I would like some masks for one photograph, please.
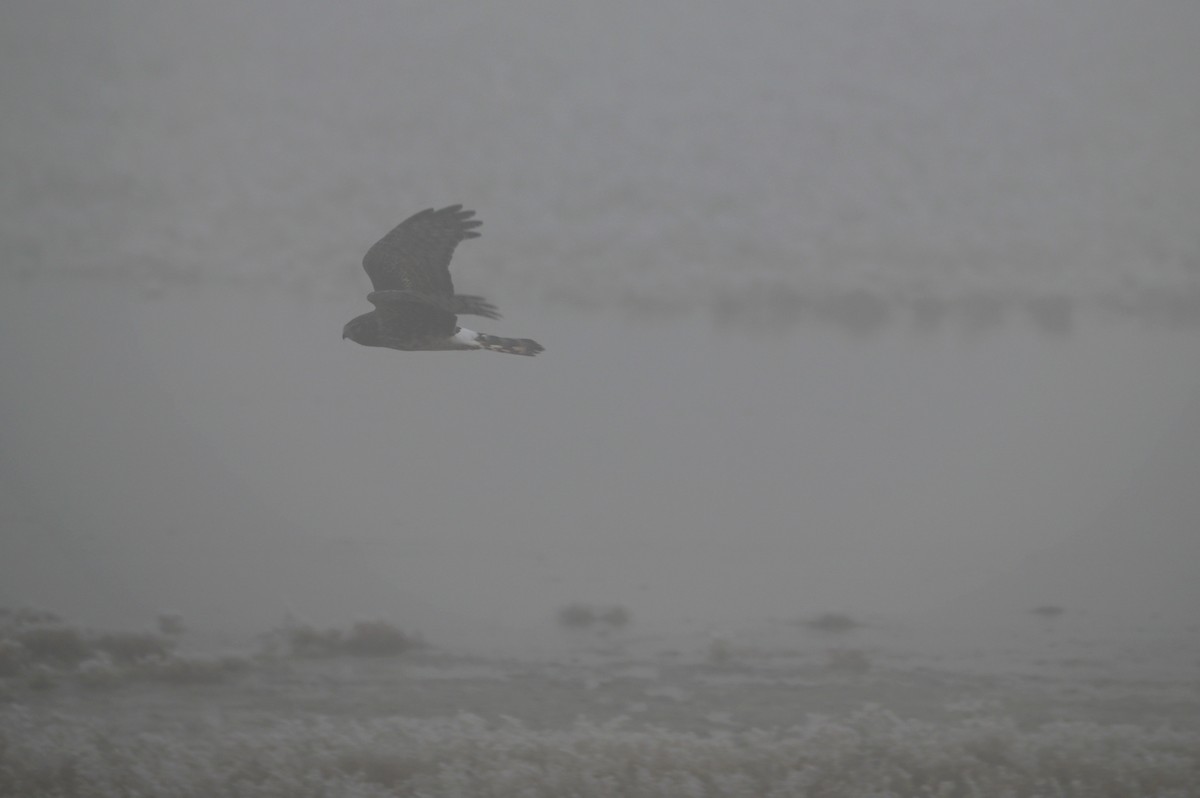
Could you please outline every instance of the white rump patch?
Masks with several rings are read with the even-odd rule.
[[[479,333],[465,328],[459,328],[458,332],[450,339],[454,342],[467,345],[476,348],[483,348],[477,341]]]

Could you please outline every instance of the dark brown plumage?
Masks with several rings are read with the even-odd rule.
[[[357,317],[345,325],[342,336],[366,346],[386,347],[405,351],[482,349],[533,356],[544,348],[531,339],[510,339],[478,333],[457,326],[457,314],[477,315],[492,319],[500,318],[495,306],[479,296],[455,294],[448,266],[460,241],[481,236],[476,230],[483,222],[471,218],[475,212],[453,205],[439,210],[427,209],[417,213],[402,222],[370,248],[362,261],[374,289],[367,297],[376,309]]]

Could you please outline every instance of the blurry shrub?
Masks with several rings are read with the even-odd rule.
[[[0,638],[0,679],[5,679],[20,675],[25,669],[25,665],[29,660],[29,654],[22,645],[16,641],[5,638]]]
[[[393,656],[423,645],[419,636],[407,634],[384,620],[355,623],[347,633],[335,628],[320,630],[305,624],[292,624],[263,635],[264,653],[268,656],[283,654],[299,658],[322,658],[342,655],[359,656]]]
[[[106,656],[102,655],[82,661],[76,671],[77,679],[82,686],[92,689],[110,689],[120,684],[122,680],[122,672],[115,667],[111,659]]]
[[[227,674],[234,675],[244,673],[250,671],[254,664],[251,658],[240,655],[225,655],[216,658],[221,667]]]
[[[356,656],[395,656],[409,649],[412,644],[408,636],[395,626],[383,621],[373,621],[355,623],[342,645],[345,653]]]
[[[717,665],[727,665],[733,658],[733,647],[726,639],[718,637],[710,641],[707,652],[707,658],[710,663]]]
[[[599,613],[598,618],[600,621],[615,629],[622,628],[630,623],[631,619],[631,613],[626,607],[619,605],[615,605]]]
[[[141,676],[173,685],[199,685],[220,683],[231,677],[244,672],[250,668],[250,661],[243,657],[226,656],[217,658],[209,657],[184,657],[172,656],[164,659],[145,661],[138,666],[136,673]]]
[[[28,652],[29,658],[34,662],[66,667],[73,667],[91,655],[91,647],[81,633],[72,627],[62,626],[49,626],[19,629],[13,638]]]
[[[807,628],[821,632],[834,633],[846,632],[859,627],[860,623],[848,615],[840,613],[826,612],[802,623]]]
[[[10,612],[9,616],[13,625],[18,627],[25,626],[54,626],[63,624],[63,620],[52,612],[30,608],[19,608]]]
[[[47,691],[57,687],[57,683],[54,678],[52,670],[45,666],[37,666],[30,671],[26,678],[26,684],[30,690],[39,691]]]
[[[1066,611],[1061,606],[1055,605],[1041,605],[1031,609],[1031,613],[1044,618],[1055,618],[1063,614]]]
[[[23,671],[28,660],[28,654],[23,645],[15,640],[0,637],[0,678],[10,678],[20,675]]]
[[[292,656],[303,658],[316,658],[334,656],[339,653],[342,643],[342,633],[337,629],[319,630],[307,625],[296,625],[282,631],[288,652]]]
[[[579,603],[573,603],[562,608],[558,614],[559,625],[573,629],[579,629],[591,627],[596,621],[596,612],[590,605]]]
[[[871,662],[867,654],[861,650],[849,649],[834,649],[827,652],[826,668],[831,671],[852,674],[862,674],[868,672],[871,667]]]
[[[182,616],[180,614],[171,612],[166,612],[158,614],[157,621],[157,627],[159,634],[169,637],[180,637],[185,633],[186,629]]]
[[[129,665],[146,659],[167,657],[174,649],[175,641],[158,635],[147,633],[108,633],[96,638],[93,643],[95,649],[108,655],[116,664]]]
[[[605,626],[605,631],[619,629],[629,624],[632,619],[632,614],[625,606],[615,605],[608,607],[598,607],[582,602],[576,602],[563,607],[558,614],[558,621],[561,626],[573,629],[586,629],[598,624]]]

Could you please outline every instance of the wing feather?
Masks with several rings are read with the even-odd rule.
[[[475,211],[463,210],[461,203],[437,210],[428,208],[404,220],[369,249],[363,260],[363,266],[376,291],[408,291],[420,294],[451,296],[454,290],[448,267],[454,251],[460,241],[481,236],[475,229],[483,223],[471,218]]]

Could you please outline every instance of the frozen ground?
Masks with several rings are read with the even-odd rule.
[[[1050,628],[990,636],[987,643],[936,647],[927,629],[870,627],[833,635],[778,624],[724,637],[569,639],[555,654],[485,655],[429,649],[386,660],[277,660],[261,663],[224,685],[168,686],[120,683],[89,687],[66,683],[46,692],[8,682],[0,718],[0,791],[7,795],[361,795],[900,796],[949,795],[1200,796],[1200,637],[1194,629],[1167,636],[1147,633],[1121,644]]]

